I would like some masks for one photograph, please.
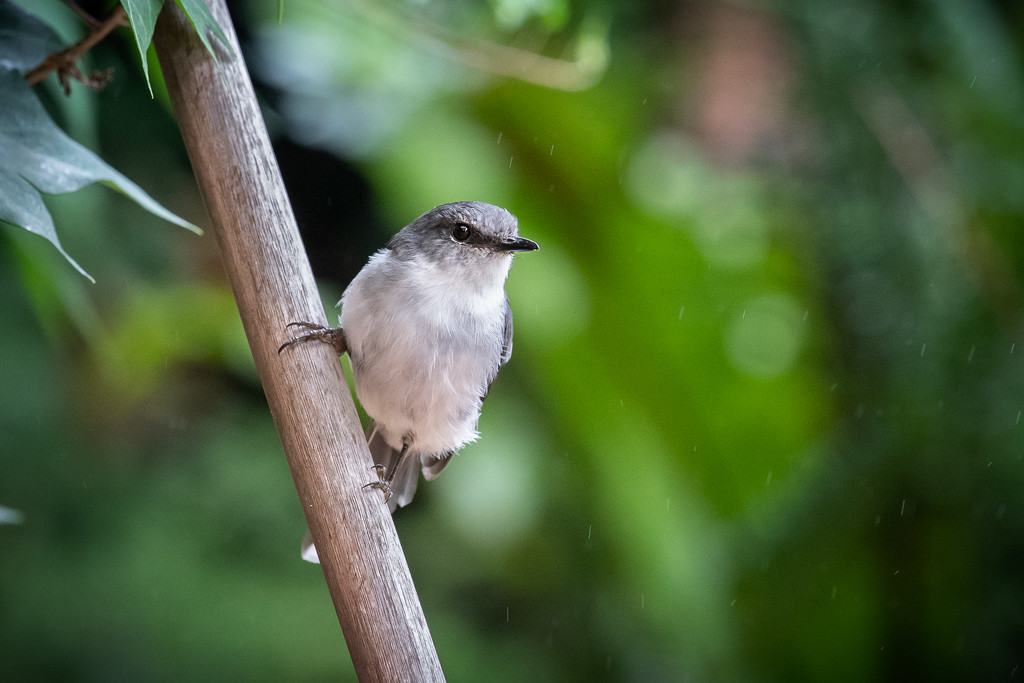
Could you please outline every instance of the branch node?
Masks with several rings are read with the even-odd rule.
[[[113,68],[94,71],[86,77],[75,64],[81,57],[116,28],[128,25],[126,11],[122,5],[118,5],[108,18],[94,27],[86,37],[69,47],[48,56],[36,67],[26,74],[25,79],[32,86],[42,81],[51,71],[56,71],[60,84],[66,96],[70,94],[70,81],[75,80],[97,90],[101,89],[113,78]]]

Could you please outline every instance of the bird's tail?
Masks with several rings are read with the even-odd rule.
[[[420,466],[419,454],[411,453],[400,463],[401,451],[390,446],[375,422],[370,425],[367,436],[368,444],[374,463],[385,467],[385,476],[390,475],[393,467],[399,467],[392,480],[391,487],[392,494],[388,501],[389,510],[393,512],[397,507],[406,505],[412,500],[418,485]],[[301,543],[301,558],[309,562],[319,563],[319,558],[308,529]]]
[[[391,496],[387,502],[391,513],[398,507],[404,507],[410,503],[416,491],[419,478],[419,456],[415,453],[408,453],[402,462],[400,450],[394,448],[388,444],[380,427],[375,422],[370,425],[367,436],[368,444],[371,455],[375,464],[382,465],[385,469],[385,476],[390,476],[396,467],[400,468],[394,473],[391,484]]]
[[[320,564],[317,550],[312,540],[311,533],[307,530],[302,540],[301,547],[301,558],[308,562]]]

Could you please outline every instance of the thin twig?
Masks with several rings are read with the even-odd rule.
[[[92,16],[72,0],[63,0],[63,2],[66,6],[77,14],[82,20],[95,27],[99,25],[101,22]]]
[[[74,63],[116,28],[127,24],[126,19],[126,11],[122,5],[118,5],[108,18],[96,26],[86,37],[65,49],[50,55],[36,67],[26,74],[25,79],[31,86],[40,82],[52,71],[56,71],[66,94],[70,91],[68,79],[73,78],[93,88],[101,88],[110,78],[110,71],[97,71],[86,78]]]
[[[576,55],[574,59],[560,59],[481,39],[470,39],[459,36],[449,29],[420,15],[412,16],[383,7],[378,2],[352,2],[345,6],[345,11],[355,12],[366,20],[405,39],[417,42],[422,48],[476,70],[514,78],[546,87],[568,91],[584,90],[594,85],[603,74],[607,66],[608,54],[603,39],[584,34],[577,37]]]

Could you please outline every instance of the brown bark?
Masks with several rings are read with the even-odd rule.
[[[212,226],[266,394],[357,673],[363,681],[443,680],[443,676],[392,520],[379,492],[361,486],[372,479],[371,458],[335,352],[326,344],[301,344],[278,355],[277,348],[291,336],[285,325],[292,321],[326,321],[324,313],[245,65],[223,0],[206,0],[231,43],[231,55],[221,48],[219,69],[175,2],[166,2],[156,28],[154,42],[197,181],[210,214]],[[297,563],[299,531],[295,539]]]

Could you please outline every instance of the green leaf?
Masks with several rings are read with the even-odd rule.
[[[48,25],[20,7],[6,0],[0,0],[0,68],[21,71],[28,71],[41,63],[48,55],[62,50],[64,46],[60,38]]]
[[[152,86],[150,82],[148,63],[146,53],[151,42],[156,22],[163,4],[163,0],[121,0],[126,11],[134,34],[136,45],[139,51],[143,70],[151,97],[153,96]]]
[[[49,117],[31,89],[16,71],[0,70],[0,121],[0,147],[3,151],[0,163],[0,220],[22,227],[49,240],[72,265],[84,275],[92,279],[62,248],[51,217],[39,193],[61,194],[75,191],[93,182],[102,182],[125,194],[148,211],[168,221],[201,234],[198,228],[164,208],[137,185],[108,165],[92,152],[67,136]]]
[[[231,48],[227,37],[217,23],[206,4],[201,0],[176,0],[188,17],[203,44],[215,61],[220,63],[208,37],[208,32],[212,32],[231,54]]]
[[[143,70],[152,97],[153,94],[146,53],[151,43],[156,22],[165,0],[121,0],[126,10],[135,36],[136,45],[139,51]],[[215,62],[219,64],[219,59],[209,39],[208,32],[212,32],[223,44],[230,55],[231,47],[225,34],[214,18],[203,0],[178,0],[178,3],[195,29],[201,41]]]

